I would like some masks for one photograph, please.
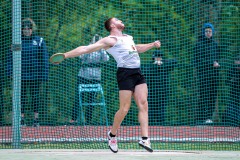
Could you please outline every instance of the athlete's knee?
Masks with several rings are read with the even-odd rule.
[[[145,99],[139,99],[138,102],[140,106],[147,107],[148,106],[148,102],[147,99],[143,98]]]
[[[129,110],[129,108],[121,108],[117,111],[122,115],[127,115],[127,114]]]
[[[146,100],[141,100],[139,103],[139,110],[142,111],[147,112],[148,110],[148,101]]]

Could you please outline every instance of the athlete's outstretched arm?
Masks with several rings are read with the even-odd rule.
[[[145,44],[138,44],[137,43],[136,48],[138,52],[138,53],[142,53],[147,51],[155,47],[155,48],[159,48],[161,45],[160,41],[156,41],[151,43]]]
[[[108,45],[108,43],[106,43],[106,38],[104,38],[93,44],[87,45],[89,46],[83,46],[77,47],[77,48],[72,50],[65,53],[64,52],[65,59],[67,58],[71,58],[80,56],[80,55],[88,53],[93,53],[91,52],[97,51],[101,49],[106,48]]]
[[[50,58],[50,62],[54,64],[58,64],[62,62],[65,59],[70,58],[77,57],[83,54],[91,53],[95,51],[97,51],[101,49],[105,49],[105,50],[114,45],[116,41],[117,40],[109,37],[106,37],[93,44],[86,46],[81,46],[68,52],[62,53],[57,53],[51,56]]]

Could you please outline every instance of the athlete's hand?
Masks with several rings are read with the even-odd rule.
[[[158,40],[154,42],[153,43],[155,47],[155,48],[159,48],[161,46],[161,42]]]

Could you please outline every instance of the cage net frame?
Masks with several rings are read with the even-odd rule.
[[[8,144],[16,143],[21,145],[9,147],[36,148],[80,148],[87,149],[94,148],[99,149],[106,148],[107,132],[111,127],[115,112],[119,109],[118,88],[116,78],[116,63],[112,56],[102,51],[100,59],[94,60],[94,56],[85,56],[69,59],[58,65],[54,65],[48,62],[49,57],[55,53],[68,51],[82,45],[90,44],[96,34],[102,37],[110,35],[104,28],[104,21],[110,17],[118,17],[126,26],[124,33],[132,35],[136,44],[150,43],[156,40],[161,40],[161,49],[152,49],[140,55],[141,61],[141,69],[146,78],[148,86],[149,120],[149,136],[155,149],[205,149],[214,144],[213,149],[239,150],[240,135],[239,126],[239,72],[240,20],[240,2],[236,1],[214,0],[198,0],[181,2],[176,0],[132,0],[128,1],[102,0],[89,1],[85,0],[44,0],[34,1],[30,0],[14,1],[2,0],[0,16],[1,20],[1,65],[1,83],[0,144],[1,148],[9,148]],[[138,108],[133,100],[131,107],[118,132],[118,139],[122,148],[138,148],[135,143],[141,137],[138,119]],[[36,25],[32,26],[33,34],[31,38],[13,34],[13,27],[22,33],[20,26],[16,27],[27,18],[31,18]],[[214,27],[213,34],[214,42],[206,42],[198,37],[203,34],[203,27],[204,23],[211,23]],[[100,84],[100,88],[84,90],[79,90],[79,84]],[[213,69],[212,57],[216,56],[220,67]],[[17,36],[22,41],[20,46],[13,44],[13,39]],[[14,62],[15,55],[20,55],[20,63]],[[160,58],[161,64],[154,60],[157,53]],[[20,11],[16,9],[14,3],[21,4]],[[21,14],[20,19],[13,21],[16,14]],[[12,67],[17,64],[21,66],[13,71]],[[24,124],[20,124],[23,116],[24,112]],[[197,56],[201,51],[203,56]],[[95,75],[95,79],[89,79]],[[173,146],[167,146],[172,142]],[[217,43],[218,48],[214,48]],[[211,49],[205,46],[207,44]],[[17,54],[16,51],[22,51]]]

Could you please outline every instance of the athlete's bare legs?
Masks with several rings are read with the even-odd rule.
[[[114,122],[112,127],[111,132],[114,135],[116,135],[117,131],[128,112],[130,108],[132,95],[133,93],[134,98],[139,110],[138,118],[140,123],[142,137],[148,137],[148,105],[147,98],[148,92],[147,85],[145,84],[140,84],[135,87],[135,89],[134,94],[132,91],[124,90],[119,91],[120,108],[116,113],[114,118]]]
[[[134,98],[139,110],[138,119],[140,123],[141,133],[142,137],[148,137],[148,104],[147,97],[148,93],[147,84],[145,83],[143,84],[137,85],[135,88],[135,92],[133,94]]]
[[[117,130],[120,126],[122,122],[127,114],[129,110],[131,105],[132,91],[128,90],[120,90],[119,93],[120,108],[119,109],[116,113],[114,119],[113,125],[111,131],[111,132],[114,136],[115,134],[116,136]]]
[[[117,131],[128,112],[130,108],[131,104],[131,100],[132,96],[133,96],[138,107],[139,112],[138,117],[140,124],[142,138],[143,139],[139,140],[139,145],[147,150],[147,151],[152,152],[150,140],[148,138],[148,103],[147,98],[148,92],[147,85],[146,83],[135,86],[134,92],[127,90],[123,90],[119,91],[120,108],[119,109],[116,113],[114,119],[113,125],[111,130],[108,134],[109,144],[108,142],[109,147],[114,153],[118,153],[118,148],[117,141],[115,137],[117,133]]]

